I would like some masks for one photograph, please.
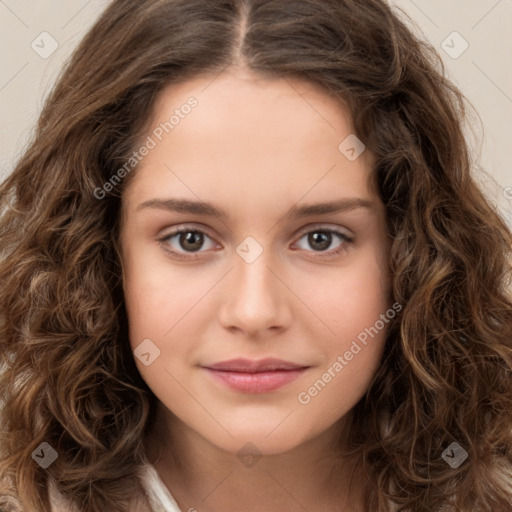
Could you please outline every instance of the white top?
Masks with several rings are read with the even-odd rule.
[[[141,479],[148,496],[152,512],[182,512],[171,494],[160,478],[154,466],[147,462],[140,470]],[[79,512],[74,508],[69,506],[69,504],[55,488],[53,481],[49,481],[49,489],[51,508],[51,512]]]
[[[147,464],[142,471],[142,476],[145,487],[147,491],[151,506],[153,512],[181,512],[181,511],[172,495],[162,481],[153,465]]]

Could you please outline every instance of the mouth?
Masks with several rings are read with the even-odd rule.
[[[304,365],[277,359],[270,358],[257,361],[245,359],[235,359],[205,366],[202,367],[217,381],[229,387],[234,390],[245,393],[267,393],[278,389],[295,380],[305,372],[309,367]]]

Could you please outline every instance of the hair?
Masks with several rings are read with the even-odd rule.
[[[136,169],[99,199],[97,191],[131,157],[143,134],[156,98],[165,87],[201,75],[213,77],[229,67],[244,68],[263,78],[299,78],[319,85],[350,108],[355,132],[375,157],[372,186],[385,205],[387,229],[392,240],[390,259],[394,298],[403,308],[390,323],[382,362],[366,394],[353,409],[349,441],[371,483],[367,496],[366,511],[508,511],[512,498],[512,301],[510,290],[512,233],[472,177],[472,160],[464,134],[468,102],[448,79],[436,50],[413,33],[401,16],[382,0],[115,0],[108,6],[65,65],[42,110],[31,143],[0,187],[0,352],[1,356],[0,503],[4,510],[43,512],[49,510],[49,482],[81,512],[142,510],[147,504],[138,472],[145,459],[143,440],[154,421],[156,399],[138,373],[130,350],[118,242],[122,191],[134,176]],[[31,455],[43,441],[57,450],[58,458],[45,470],[35,463]],[[455,441],[468,452],[468,458],[456,469],[447,464],[441,453]]]

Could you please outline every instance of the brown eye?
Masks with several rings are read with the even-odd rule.
[[[204,238],[202,233],[195,231],[187,231],[179,233],[178,242],[181,248],[187,251],[196,251],[200,249],[204,242]]]
[[[181,227],[159,239],[165,250],[177,258],[192,259],[200,256],[202,252],[215,248],[215,243],[212,238],[202,231],[194,228]],[[321,253],[325,253],[325,257],[336,256],[342,251],[346,251],[349,244],[353,243],[353,238],[339,231],[332,229],[315,229],[304,233],[299,240],[306,239],[306,247],[298,247],[308,252]],[[212,244],[208,248],[208,241]],[[336,239],[339,241],[336,246]],[[324,254],[319,254],[319,256],[324,256]]]
[[[165,250],[179,257],[187,257],[188,254],[194,257],[195,253],[200,253],[202,248],[205,246],[205,242],[210,241],[210,247],[206,247],[207,250],[215,247],[215,244],[211,238],[205,233],[194,228],[181,227],[158,240],[159,242],[164,245]]]
[[[353,242],[353,239],[345,234],[336,230],[330,229],[315,229],[305,233],[301,236],[300,240],[305,239],[307,247],[298,247],[308,252],[308,246],[313,252],[326,253],[326,255],[332,256],[336,255],[342,251],[347,249],[348,245]],[[336,243],[336,238],[340,241],[336,247],[329,249],[332,245]]]
[[[332,234],[328,232],[322,231],[316,231],[308,234],[308,244],[312,247],[320,251],[324,251],[331,245],[332,241]]]

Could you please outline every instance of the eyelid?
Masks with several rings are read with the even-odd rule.
[[[305,226],[300,229],[295,236],[302,236],[316,229],[319,230],[332,231],[343,235],[350,239],[354,239],[354,236],[347,232],[343,231],[348,229],[335,225],[330,225],[327,223],[314,223]],[[169,233],[159,237],[160,240],[169,238],[180,231],[186,230],[202,232],[215,240],[215,237],[209,229],[209,228],[201,224],[197,225],[184,223],[173,227],[169,232]]]
[[[301,236],[315,230],[322,231],[331,231],[345,236],[350,239],[352,239],[355,237],[349,233],[347,229],[340,226],[326,223],[314,223],[306,226],[300,229],[297,236]]]
[[[215,240],[215,237],[210,230],[206,226],[199,224],[200,225],[188,224],[181,224],[171,227],[168,232],[163,235],[158,237],[158,240],[165,240],[172,237],[181,232],[186,231],[192,231],[202,233],[206,235],[213,240]]]

